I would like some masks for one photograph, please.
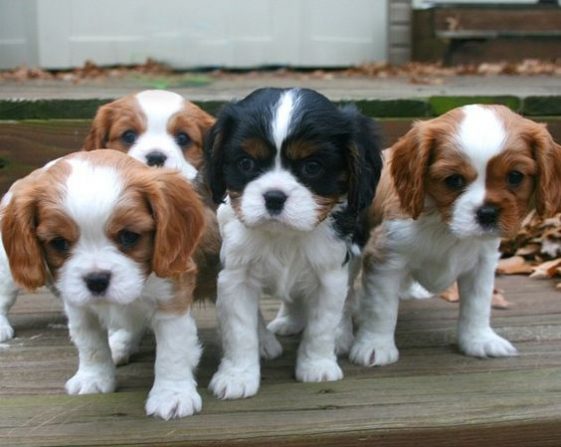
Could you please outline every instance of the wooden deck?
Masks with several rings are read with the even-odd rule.
[[[523,277],[498,278],[498,283],[514,306],[509,310],[494,310],[494,326],[518,346],[520,357],[507,359],[480,360],[458,355],[454,342],[457,305],[437,299],[402,302],[397,337],[402,359],[395,365],[372,369],[356,367],[345,360],[341,361],[346,377],[339,383],[299,384],[292,378],[297,337],[282,338],[286,353],[279,359],[264,363],[261,391],[255,398],[233,401],[218,401],[205,389],[220,359],[212,304],[197,309],[196,313],[205,350],[198,375],[204,410],[196,416],[167,422],[145,417],[143,405],[153,377],[153,338],[147,335],[140,352],[129,365],[118,368],[119,391],[110,395],[68,396],[63,393],[64,381],[72,375],[77,363],[77,355],[69,340],[60,303],[47,292],[21,296],[11,314],[18,338],[0,345],[0,446],[106,445],[211,446],[223,445],[312,446],[377,445],[561,446],[561,292],[555,290],[552,282],[531,280]],[[263,302],[265,313],[270,319],[276,308],[276,302]]]

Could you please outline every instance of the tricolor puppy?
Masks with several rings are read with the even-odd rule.
[[[439,293],[457,280],[460,294],[460,311],[458,327],[458,346],[464,354],[479,357],[515,356],[517,352],[510,342],[495,333],[490,324],[491,299],[500,238],[514,235],[531,206],[535,206],[539,214],[545,217],[559,211],[561,192],[561,147],[553,141],[545,126],[524,118],[502,106],[471,105],[455,109],[438,118],[418,123],[387,152],[385,165],[377,194],[371,209],[372,232],[364,254],[360,326],[349,357],[356,363],[367,366],[388,364],[399,360],[394,335],[398,311],[398,293],[408,289],[415,280],[430,292]]]
[[[150,166],[174,168],[182,172],[187,179],[194,180],[203,163],[203,136],[214,122],[214,118],[195,105],[174,92],[162,90],[147,90],[139,93],[127,96],[102,106],[98,110],[84,144],[84,150],[92,150],[102,148],[109,148],[122,151]]]
[[[221,254],[223,268],[218,277],[217,311],[222,338],[223,359],[209,386],[217,397],[228,399],[253,396],[258,391],[260,376],[258,337],[258,301],[264,290],[279,297],[290,310],[291,317],[300,319],[305,327],[297,356],[296,375],[297,380],[313,382],[339,380],[343,375],[335,356],[335,332],[341,317],[348,289],[350,260],[363,243],[365,233],[361,229],[360,215],[372,199],[379,175],[381,162],[374,123],[351,107],[339,108],[317,92],[304,89],[268,89],[257,90],[241,101],[230,104],[222,111],[205,144],[207,179],[217,204],[227,200],[218,209],[218,219],[223,239]]]
[[[22,287],[33,290],[46,284],[50,279],[62,298],[68,318],[71,337],[79,352],[79,371],[65,384],[68,394],[108,393],[116,388],[115,370],[105,328],[120,316],[149,323],[157,337],[155,379],[146,404],[146,412],[166,419],[189,415],[200,410],[201,401],[193,374],[201,353],[195,323],[189,311],[197,285],[197,266],[194,260],[204,228],[203,205],[190,184],[176,171],[153,169],[117,151],[102,150],[72,154],[54,161],[14,184],[5,201],[1,224],[2,236],[14,279]]]

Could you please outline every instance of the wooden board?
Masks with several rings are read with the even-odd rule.
[[[185,419],[166,422],[144,416],[143,403],[153,378],[153,338],[147,335],[138,354],[133,357],[132,363],[118,369],[119,391],[108,395],[66,396],[63,391],[64,382],[73,374],[77,361],[75,350],[69,341],[59,302],[46,292],[21,296],[11,314],[18,338],[0,345],[0,446],[98,445],[111,446],[153,445],[160,446],[236,446],[240,445],[327,446],[419,446],[558,446],[561,436],[561,296],[550,281],[530,280],[524,277],[498,278],[498,284],[514,304],[510,310],[493,310],[493,324],[500,333],[510,338],[521,351],[518,358],[480,360],[459,355],[454,340],[457,305],[436,299],[402,302],[397,337],[402,357],[398,363],[383,368],[361,368],[341,360],[346,378],[338,383],[304,384],[294,381],[293,374],[297,337],[282,337],[285,353],[280,359],[263,363],[261,391],[255,398],[233,401],[218,401],[205,389],[220,360],[213,305],[208,304],[195,310],[205,350],[198,375],[203,402],[203,413]],[[277,304],[269,299],[261,304],[268,319],[274,314]]]
[[[49,120],[47,121],[0,121],[0,195],[4,194],[13,182],[49,161],[63,155],[80,149],[90,126],[90,120]],[[408,131],[413,120],[412,118],[394,119],[380,119],[384,145],[389,146]],[[546,122],[556,141],[561,141],[561,118],[545,118],[535,117],[537,121]]]

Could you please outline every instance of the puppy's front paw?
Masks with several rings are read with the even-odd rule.
[[[299,359],[296,368],[296,379],[303,382],[320,382],[341,380],[343,377],[343,373],[336,361],[337,360],[321,358],[322,359]]]
[[[250,367],[245,369],[236,368],[225,364],[221,364],[218,371],[214,375],[208,387],[218,399],[234,399],[251,397],[255,395],[259,389],[260,375],[259,368]]]
[[[0,342],[2,342],[11,339],[14,335],[14,331],[10,324],[8,320],[4,315],[0,315]]]
[[[275,334],[282,336],[288,336],[295,335],[303,331],[306,323],[302,320],[298,319],[291,316],[281,316],[283,317],[278,317],[273,320],[267,325],[267,329],[268,329]]]
[[[166,420],[189,416],[201,411],[202,405],[202,400],[196,389],[196,387],[191,381],[190,382],[161,385],[154,385],[149,394],[145,407],[147,415],[159,417]]]
[[[518,355],[518,351],[509,341],[495,333],[491,328],[483,331],[478,331],[468,332],[460,335],[459,340],[459,346],[461,351],[467,355],[477,357],[501,357],[514,356]]]
[[[114,391],[116,387],[116,382],[115,375],[108,371],[101,371],[97,370],[93,371],[81,371],[79,370],[73,377],[66,382],[65,388],[68,394],[74,395],[81,394],[109,393]]]
[[[349,358],[353,363],[364,366],[382,366],[396,362],[399,358],[399,352],[396,347],[393,337],[389,337],[359,336],[355,341],[350,351]]]
[[[266,328],[260,335],[259,344],[260,356],[264,359],[270,360],[274,359],[278,357],[282,354],[283,350],[282,346],[273,333]]]

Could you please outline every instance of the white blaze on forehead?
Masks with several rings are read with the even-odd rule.
[[[297,102],[296,91],[294,90],[289,90],[282,93],[278,102],[274,107],[272,126],[272,134],[273,140],[277,149],[277,157],[280,157],[280,152],[283,142],[289,134],[290,126],[292,118]]]
[[[80,159],[72,159],[68,161],[71,167],[71,171],[66,181],[66,188],[63,200],[63,206],[70,217],[80,226],[81,234],[88,233],[95,238],[103,234],[105,225],[119,200],[123,189],[123,183],[118,173],[113,167],[96,165]]]
[[[503,123],[496,113],[490,108],[484,107],[476,105],[463,106],[464,118],[459,125],[458,140],[463,151],[470,159],[476,170],[480,173],[485,173],[487,164],[490,159],[498,154],[503,150],[506,137],[506,131]]]
[[[147,90],[137,94],[136,97],[140,107],[147,119],[147,131],[166,131],[169,118],[176,113],[180,111],[184,103],[183,97],[173,92],[158,90]]]

